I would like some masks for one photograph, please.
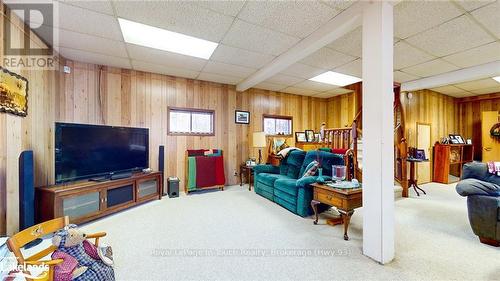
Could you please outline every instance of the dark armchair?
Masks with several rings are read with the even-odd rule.
[[[462,180],[457,184],[456,189],[461,196],[467,196],[468,215],[472,230],[479,238],[482,243],[488,244],[496,247],[500,246],[500,177],[492,174],[488,173],[486,163],[473,162],[464,165],[462,176]]]

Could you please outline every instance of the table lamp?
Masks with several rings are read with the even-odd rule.
[[[253,135],[253,147],[258,148],[259,148],[259,158],[258,163],[261,164],[262,160],[262,154],[261,150],[267,146],[267,144],[265,132],[254,132]]]

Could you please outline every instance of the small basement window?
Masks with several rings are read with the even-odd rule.
[[[168,107],[168,133],[171,135],[184,135],[207,136],[213,136],[215,132],[214,131],[214,119],[215,111],[213,110],[200,109],[184,108],[178,108]]]
[[[263,116],[263,122],[264,132],[268,135],[275,136],[273,135],[278,135],[291,136],[293,131],[292,122],[292,116],[264,115]]]

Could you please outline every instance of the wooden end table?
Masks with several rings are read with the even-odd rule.
[[[253,178],[254,173],[253,170],[255,166],[248,166],[245,164],[241,164],[240,167],[240,186],[244,185],[243,184],[242,176],[245,175],[245,177],[249,186],[248,189],[250,191],[252,186]]]
[[[410,163],[410,176],[408,180],[408,188],[409,190],[412,186],[413,187],[415,192],[416,192],[417,196],[420,196],[418,189],[426,195],[426,193],[423,189],[419,187],[417,183],[418,179],[416,177],[416,163],[427,162],[430,160],[424,160],[413,158],[407,158],[406,161]]]
[[[362,206],[362,188],[346,189],[333,188],[324,184],[314,183],[312,184],[313,190],[313,200],[311,201],[311,205],[314,211],[315,218],[314,222],[315,226],[318,222],[318,217],[317,204],[323,203],[337,208],[340,214],[340,218],[329,220],[327,223],[331,225],[344,224],[344,240],[349,240],[348,234],[348,228],[350,221],[355,209]]]

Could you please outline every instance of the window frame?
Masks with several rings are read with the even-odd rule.
[[[167,114],[167,135],[172,136],[215,136],[215,124],[216,116],[215,110],[209,109],[194,108],[180,107],[173,107],[169,106]],[[190,113],[190,128],[191,132],[171,132],[170,127],[170,115],[171,111],[186,112]],[[212,115],[211,124],[211,133],[204,133],[192,132],[192,113],[203,113]]]
[[[263,114],[262,119],[262,129],[265,133],[265,119],[268,118],[279,119],[286,120],[290,120],[290,134],[283,135],[277,134],[266,134],[266,136],[273,137],[292,137],[293,135],[293,116],[278,115],[268,114]]]

